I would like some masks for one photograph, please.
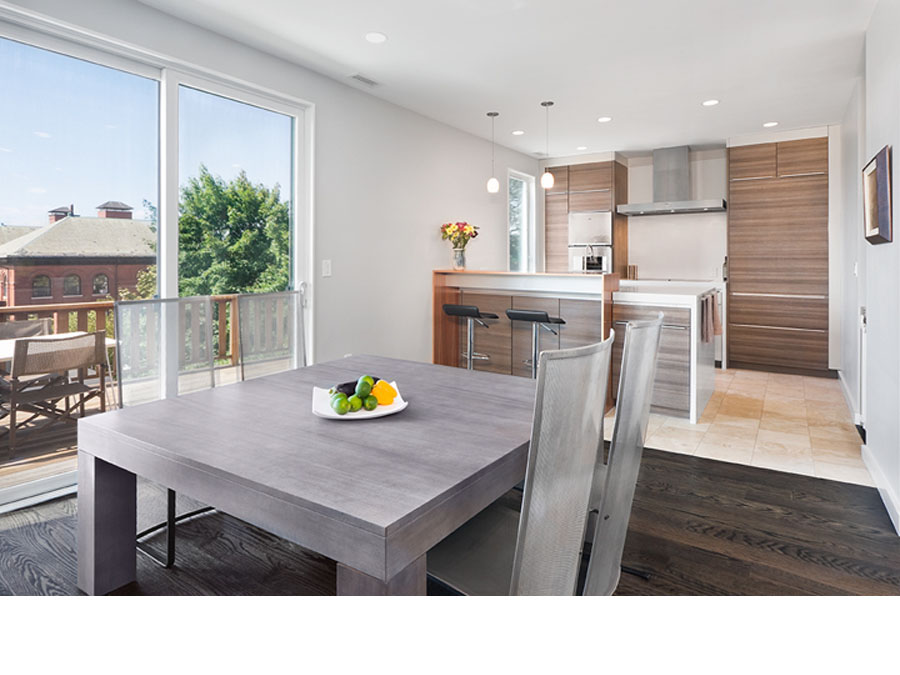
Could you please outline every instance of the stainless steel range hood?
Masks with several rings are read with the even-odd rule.
[[[689,213],[721,212],[726,210],[726,203],[724,199],[691,200],[689,150],[687,145],[653,150],[653,202],[626,204],[617,206],[617,213],[629,216],[644,216]]]

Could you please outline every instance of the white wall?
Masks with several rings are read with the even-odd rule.
[[[504,192],[490,196],[484,188],[490,169],[490,143],[289,63],[129,0],[24,0],[13,3],[108,37],[254,83],[316,104],[315,167],[315,266],[314,275],[316,360],[328,360],[349,353],[369,353],[431,361],[431,270],[449,266],[449,246],[436,233],[441,222],[464,219],[481,227],[480,235],[468,248],[470,268],[506,269],[506,200]],[[505,179],[507,166],[536,176],[538,161],[507,149],[497,148],[497,177]],[[324,280],[320,275],[322,259],[333,259],[333,276]]]
[[[672,279],[721,280],[723,259],[727,254],[727,213],[664,215],[629,218],[629,264],[638,265],[638,279]],[[727,198],[727,174],[726,151],[722,149],[690,152],[691,199]],[[628,162],[628,202],[633,203],[653,202],[653,189],[652,156],[631,157]]]
[[[865,298],[868,320],[866,378],[866,418],[867,444],[864,459],[878,486],[896,528],[900,531],[900,181],[898,177],[898,163],[895,156],[892,180],[894,239],[892,243],[878,245],[862,244],[865,258]],[[894,153],[900,152],[900,0],[880,0],[873,14],[866,35],[865,132],[865,157],[870,158],[885,145],[892,145]],[[857,175],[846,179],[856,181]]]
[[[864,140],[865,102],[864,83],[862,79],[854,90],[840,127],[842,176],[840,184],[842,206],[840,236],[843,260],[840,269],[838,282],[842,287],[843,304],[838,318],[841,326],[841,367],[839,375],[849,407],[857,419],[860,413],[860,365],[859,308],[865,305],[864,251],[865,241],[862,234],[862,216],[860,171],[864,163]]]

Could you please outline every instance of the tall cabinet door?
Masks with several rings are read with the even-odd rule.
[[[770,160],[773,154],[777,157],[777,175],[750,179],[734,179],[734,171],[730,170],[728,232],[729,276],[729,304],[728,321],[729,361],[740,366],[823,372],[828,370],[828,205],[827,138],[765,145],[764,152],[744,152],[741,162],[748,156],[759,160],[757,173],[768,173],[772,168]],[[735,160],[730,152],[730,165]]]

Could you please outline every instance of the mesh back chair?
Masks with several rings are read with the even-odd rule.
[[[565,350],[547,351],[540,354],[534,414],[521,514],[500,502],[495,502],[431,550],[427,557],[429,573],[433,578],[465,594],[570,595],[575,593],[592,488],[593,472],[602,444],[602,427],[613,338],[612,334],[607,340],[593,345]]]
[[[37,336],[42,335],[47,335],[51,333],[51,319],[47,318],[32,320],[6,321],[0,323],[0,339],[12,339]]]
[[[595,522],[584,590],[584,595],[611,595],[617,587],[621,570],[621,562],[648,422],[663,316],[662,312],[655,320],[628,323],[626,330],[613,432],[608,460],[604,466],[601,454],[592,502],[592,511],[597,510],[591,519]]]
[[[17,429],[40,417],[47,418],[41,428],[57,422],[73,424],[77,421],[73,414],[77,409],[84,416],[84,405],[90,399],[99,398],[102,412],[106,407],[106,358],[105,335],[102,331],[69,337],[47,338],[20,338],[16,340],[9,380],[0,390],[0,400],[7,407],[10,419],[8,428],[10,453],[15,453]],[[99,383],[95,387],[85,381],[90,369],[95,369]],[[18,419],[19,411],[28,414],[27,419]]]
[[[299,290],[272,293],[256,294],[243,294],[238,297],[238,318],[240,350],[241,378],[247,379],[306,366],[302,310],[302,295]]]
[[[157,299],[115,302],[117,374],[120,407],[129,407],[173,396],[215,387],[214,350],[212,332],[213,320],[211,300],[208,296],[171,299]],[[166,520],[137,532],[138,543],[157,532],[166,528],[166,557],[161,559],[139,544],[138,549],[165,567],[171,567],[175,560],[175,525],[180,521],[211,510],[211,507],[193,508],[186,512],[176,513],[176,492],[167,489]],[[163,358],[171,350],[177,358]],[[174,364],[167,369],[163,363]],[[199,506],[195,501],[191,507]]]

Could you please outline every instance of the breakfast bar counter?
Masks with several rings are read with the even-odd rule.
[[[610,389],[610,405],[615,397],[624,340],[624,328],[628,321],[655,318],[661,311],[664,315],[664,328],[661,339],[652,407],[655,412],[687,418],[696,424],[714,389],[715,347],[708,330],[703,331],[704,299],[716,293],[716,284],[620,280],[616,274],[526,273],[470,270],[435,270],[433,274],[433,363],[467,368],[468,321],[444,313],[443,305],[476,306],[480,312],[497,315],[498,319],[487,319],[473,326],[473,369],[530,378],[534,335],[526,322],[509,320],[505,314],[508,309],[540,310],[565,322],[549,326],[556,332],[540,329],[538,333],[539,350],[569,348],[601,341],[616,331]]]

